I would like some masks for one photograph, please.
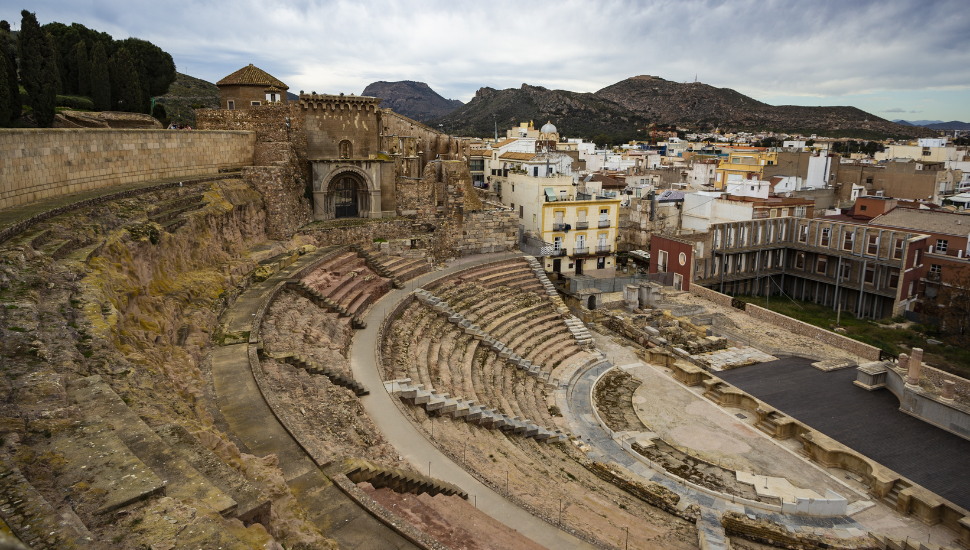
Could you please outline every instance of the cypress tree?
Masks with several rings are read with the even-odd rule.
[[[5,20],[0,23],[0,61],[6,65],[8,101],[9,112],[8,119],[11,121],[19,119],[21,115],[23,103],[21,99],[15,59],[16,59],[16,45],[9,31],[9,25]]]
[[[109,64],[111,75],[113,109],[128,112],[143,112],[143,99],[141,86],[133,58],[126,48],[121,48],[113,55]]]
[[[55,113],[56,94],[60,86],[53,43],[53,39],[42,31],[33,13],[23,10],[21,28],[19,39],[20,75],[35,119],[39,127],[51,127]]]
[[[91,93],[90,84],[90,74],[91,68],[86,46],[83,40],[77,43],[74,50],[74,56],[77,74],[77,90],[79,95],[83,96],[90,97]]]
[[[106,111],[111,109],[111,86],[109,77],[108,62],[103,43],[97,41],[91,51],[90,64],[90,96],[94,104],[95,109],[99,111]]]
[[[10,100],[10,96],[8,88],[7,65],[4,59],[0,59],[0,127],[8,125],[10,121],[11,110],[9,104]],[[5,53],[0,52],[0,56],[6,57]]]

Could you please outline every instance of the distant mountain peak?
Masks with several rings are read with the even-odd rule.
[[[436,92],[427,83],[407,80],[393,82],[385,81],[379,81],[369,84],[363,91],[361,95],[382,98],[381,106],[413,119],[421,121],[446,115],[463,105],[462,101],[446,99]]]

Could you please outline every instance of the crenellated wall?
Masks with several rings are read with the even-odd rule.
[[[253,165],[255,136],[252,132],[96,129],[0,129],[0,209],[64,195],[125,184],[172,178],[219,173],[220,169],[236,168]]]

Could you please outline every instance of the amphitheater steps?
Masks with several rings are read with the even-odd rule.
[[[204,195],[200,194],[195,194],[162,203],[151,209],[148,214],[149,221],[165,226],[165,224],[178,218],[183,214],[202,208],[206,203],[203,202]]]
[[[77,248],[77,243],[73,240],[56,239],[48,242],[39,248],[37,252],[50,257],[54,260],[59,260],[69,255],[74,250]]]
[[[404,286],[401,280],[394,276],[392,272],[381,264],[369,251],[359,245],[355,244],[350,246],[364,261],[368,268],[369,268],[380,276],[391,280],[392,287],[399,289]]]
[[[99,416],[114,427],[115,433],[125,446],[158,476],[165,480],[166,495],[183,500],[201,502],[209,508],[225,516],[234,516],[238,506],[237,502],[213,484],[203,475],[177,454],[129,408],[99,375],[74,380],[68,383],[68,396],[71,402],[80,405],[87,419]]]
[[[271,501],[262,497],[261,491],[236,470],[229,466],[203,445],[183,427],[177,424],[166,424],[153,429],[176,454],[189,463],[224,492],[232,497],[238,503],[236,518],[247,524],[258,523],[269,526],[271,518]]]
[[[355,483],[369,483],[376,488],[387,488],[399,493],[421,494],[453,496],[457,496],[467,500],[468,494],[459,487],[447,482],[417,473],[380,465],[360,458],[348,457],[324,469],[328,475],[342,473]]]
[[[1,456],[0,461],[0,517],[18,539],[29,547],[35,550],[78,550],[92,547],[95,539],[70,507],[63,507],[58,511],[32,486],[16,467],[12,465],[6,456]],[[120,456],[114,454],[112,458],[116,466],[122,464]],[[87,447],[84,452],[91,453],[95,448]],[[156,479],[159,491],[163,490],[160,481]],[[133,495],[137,490],[128,490],[129,494]],[[109,498],[116,495],[108,494]],[[141,470],[146,470],[141,464]]]
[[[354,392],[356,396],[361,396],[368,395],[369,391],[361,384],[346,374],[336,371],[300,355],[289,352],[283,352],[265,353],[261,346],[256,349],[261,355],[290,365],[304,370],[311,374],[321,375],[325,376],[335,385],[347,388]]]
[[[473,422],[490,429],[499,429],[546,442],[561,442],[567,439],[566,434],[550,430],[526,420],[499,413],[493,409],[489,410],[469,400],[451,398],[448,394],[439,394],[435,389],[425,389],[424,384],[412,385],[410,379],[385,381],[385,388],[390,394],[398,396],[410,404],[424,408],[429,412],[439,411],[440,414],[449,415],[456,419],[462,418],[467,422]]]

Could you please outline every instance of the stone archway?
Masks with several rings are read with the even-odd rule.
[[[324,200],[324,212],[326,219],[343,218],[368,217],[371,210],[371,193],[364,177],[355,170],[345,170],[334,174],[328,181],[325,189]]]

